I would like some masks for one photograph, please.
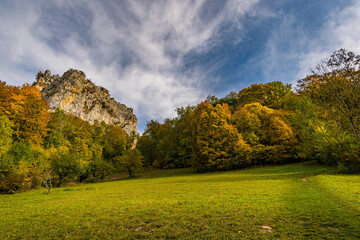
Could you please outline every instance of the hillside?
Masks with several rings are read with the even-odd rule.
[[[145,173],[139,178],[53,189],[52,194],[47,195],[45,189],[33,190],[26,193],[0,196],[0,239],[97,239],[229,239],[358,239],[360,235],[360,219],[359,176],[331,175],[328,168],[310,163],[303,163],[272,167],[265,167],[236,171],[201,174],[193,174],[190,169],[157,171]]]
[[[132,109],[118,102],[113,98],[111,98],[107,89],[97,86],[87,79],[85,73],[78,70],[70,69],[61,76],[51,75],[51,71],[47,70],[43,73],[39,72],[37,76],[37,81],[33,84],[41,91],[43,99],[46,99],[51,109],[59,108],[63,110],[67,113],[71,113],[91,123],[98,119],[99,122],[103,121],[108,124],[113,124],[122,127],[127,134],[137,131],[137,119]]]

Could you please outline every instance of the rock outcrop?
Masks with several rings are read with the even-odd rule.
[[[97,86],[87,79],[85,74],[82,71],[70,69],[61,76],[51,74],[49,70],[47,70],[43,73],[39,72],[37,76],[37,81],[33,84],[39,89],[42,94],[42,97],[47,100],[50,109],[54,110],[57,108],[63,109],[67,113],[73,114],[91,123],[98,119],[99,122],[103,121],[108,124],[113,124],[122,127],[127,134],[137,131],[137,119],[133,112],[133,110],[118,102],[113,98],[110,97],[108,90],[102,87]]]

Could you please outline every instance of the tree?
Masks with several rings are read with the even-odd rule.
[[[268,100],[269,104],[268,107],[275,109],[279,109],[283,107],[282,99],[287,95],[291,95],[293,93],[291,84],[285,84],[279,81],[275,81],[267,84],[269,87],[270,85],[270,99]]]
[[[177,117],[173,119],[165,119],[164,124],[154,121],[150,121],[147,125],[147,127],[143,134],[139,139],[137,147],[141,152],[144,157],[144,165],[159,168],[176,168],[189,167],[191,164],[192,149],[191,138],[191,123],[190,115],[194,108],[190,106],[185,107],[176,108]]]
[[[297,142],[295,134],[289,122],[281,111],[272,109],[262,105],[259,103],[251,103],[237,109],[233,116],[233,121],[239,132],[243,135],[246,142],[250,144],[254,151],[254,158],[258,161],[258,164],[269,163],[279,163],[288,161],[291,157],[290,153],[292,149]]]
[[[51,173],[48,171],[47,170],[43,177],[39,176],[39,178],[44,184],[48,190],[47,194],[50,194],[50,192],[53,186],[52,185],[52,180]]]
[[[337,122],[340,128],[351,133],[360,141],[360,59],[360,55],[341,49],[335,52],[328,60],[325,60],[313,70],[312,75],[298,81],[298,93],[309,96],[317,104],[326,110],[328,117]]]
[[[276,109],[282,108],[281,99],[285,96],[292,93],[291,88],[292,88],[290,84],[285,84],[279,81],[276,81],[265,84],[252,84],[250,87],[240,90],[237,96],[238,105],[243,106],[247,104],[257,102],[264,106]]]
[[[114,166],[108,163],[102,159],[96,158],[95,158],[91,160],[89,165],[87,167],[85,175],[86,179],[86,182],[91,182],[96,181],[100,179],[103,179],[112,172],[114,171]]]
[[[144,157],[144,165],[145,167],[149,167],[153,165],[157,158],[156,149],[156,142],[153,138],[153,137],[147,134],[145,136],[145,131],[144,133],[139,139],[137,144],[136,149],[138,149]]]
[[[61,186],[65,181],[78,180],[81,175],[85,173],[85,169],[82,166],[80,161],[80,157],[78,154],[69,152],[68,153],[62,154],[58,156],[55,156],[52,160],[51,165],[53,172],[57,175],[58,179],[57,184],[59,186]]]
[[[3,115],[2,117],[0,114],[0,158],[2,154],[6,152],[11,148],[12,138],[12,134],[13,130],[12,129],[13,123],[9,120],[7,116]]]
[[[66,115],[64,111],[58,108],[56,108],[55,112],[50,114],[50,119],[47,127],[48,131],[48,133],[46,139],[46,146],[48,149],[51,145],[57,148],[61,146],[66,145],[66,128],[69,124],[69,116]]]
[[[48,107],[46,101],[41,98],[41,94],[36,87],[25,84],[21,87],[6,86],[2,81],[0,84],[0,114],[6,115],[13,124],[13,134],[16,141],[28,142],[41,143],[46,135],[46,129],[49,118],[47,113]]]
[[[137,145],[137,147],[141,152],[144,157],[144,162],[145,166],[152,166],[154,163],[160,167],[159,163],[160,155],[157,143],[160,141],[160,128],[161,124],[157,121],[151,120],[151,121],[147,123],[147,126]]]
[[[307,96],[319,107],[318,112],[322,119],[326,121],[336,135],[327,138],[327,143],[334,142],[328,146],[328,151],[337,141],[337,147],[332,149],[337,149],[337,151],[332,150],[333,154],[338,160],[338,164],[343,164],[349,169],[353,171],[360,171],[360,97],[360,55],[341,49],[332,54],[330,58],[321,62],[313,71],[311,75],[298,81],[298,91],[300,95]]]
[[[208,102],[206,101],[199,104],[191,115],[191,122],[193,133],[193,144],[194,148],[193,165],[197,172],[206,171],[225,170],[239,168],[247,166],[250,164],[250,155],[251,149],[249,145],[243,140],[242,135],[238,133],[237,129],[230,124],[231,114],[229,107],[225,104],[221,105],[219,104],[214,107]]]
[[[17,191],[22,191],[30,189],[32,184],[33,171],[37,168],[38,160],[32,149],[30,144],[21,142],[14,142],[11,147],[9,151],[1,156],[0,161],[0,190],[9,193],[13,193]]]
[[[113,158],[117,157],[122,155],[126,149],[127,142],[126,135],[125,131],[120,127],[113,125],[106,125],[105,127],[103,145],[103,156],[106,161],[111,162]]]
[[[141,169],[142,165],[142,157],[140,151],[136,149],[129,149],[125,151],[125,153],[121,156],[116,156],[114,160],[117,165],[121,168],[125,168],[127,171],[130,177],[133,177],[136,171]]]

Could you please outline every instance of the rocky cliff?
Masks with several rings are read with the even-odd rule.
[[[137,131],[137,119],[133,112],[133,110],[118,102],[113,98],[110,97],[108,90],[102,87],[97,86],[87,79],[85,74],[82,71],[70,69],[61,76],[52,75],[48,69],[44,73],[39,72],[37,76],[37,81],[33,84],[39,89],[42,94],[42,97],[47,100],[51,110],[54,110],[58,107],[68,113],[73,114],[91,123],[98,119],[99,122],[103,121],[108,124],[113,124],[122,127],[127,134]]]

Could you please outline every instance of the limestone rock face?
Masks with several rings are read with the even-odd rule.
[[[33,84],[39,89],[42,94],[42,97],[47,100],[50,109],[55,110],[57,107],[64,110],[67,113],[73,114],[91,123],[98,119],[99,122],[103,121],[108,124],[113,124],[122,127],[127,134],[137,131],[137,119],[133,112],[133,110],[118,102],[113,98],[110,97],[108,90],[102,87],[97,86],[87,79],[85,74],[82,71],[71,69],[60,76],[51,75],[50,71],[46,69],[45,73],[39,72],[37,76],[37,81]]]

